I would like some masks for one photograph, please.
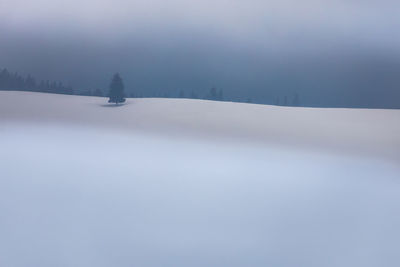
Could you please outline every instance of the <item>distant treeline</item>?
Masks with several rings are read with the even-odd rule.
[[[71,87],[65,86],[60,82],[51,81],[47,80],[43,80],[39,82],[36,81],[36,79],[29,75],[25,78],[17,73],[11,73],[6,69],[0,70],[0,90],[7,90],[26,91],[41,92],[63,94],[70,94],[70,95],[74,94],[74,90]]]
[[[29,75],[25,77],[18,74],[9,72],[7,69],[0,69],[0,90],[21,91],[42,92],[49,93],[73,95],[96,96],[108,96],[108,90],[105,92],[100,89],[90,90],[84,90],[78,91],[69,86],[65,86],[62,82],[51,81],[47,80],[42,80],[39,82],[33,77]],[[252,98],[234,99],[234,100],[224,96],[224,93],[222,89],[211,88],[206,94],[200,95],[194,91],[187,91],[181,90],[174,95],[167,93],[149,93],[145,95],[142,93],[125,93],[127,97],[135,98],[148,97],[175,98],[202,99],[208,100],[253,103]],[[276,98],[274,102],[275,105],[288,106],[301,106],[299,96],[296,94],[290,98],[286,96]]]
[[[166,93],[153,93],[149,94],[149,93],[145,94],[141,93],[133,93],[131,92],[128,96],[132,98],[140,98],[151,97],[172,98],[179,98],[198,99],[213,100],[220,101],[228,100],[224,98],[223,91],[222,89],[211,88],[209,92],[203,95],[198,95],[195,91],[191,91],[185,92],[184,90],[180,90],[179,92],[174,94],[165,92]]]
[[[238,98],[233,99],[224,96],[224,93],[222,89],[211,88],[207,93],[199,94],[192,90],[192,91],[188,90],[188,91],[181,90],[177,93],[173,94],[174,93],[161,93],[163,92],[155,93],[149,93],[145,94],[141,93],[131,93],[126,97],[137,98],[155,97],[160,98],[176,98],[199,99],[221,101],[239,102],[244,103],[253,103],[253,99],[248,97]],[[276,97],[273,102],[267,103],[270,104],[282,106],[301,106],[300,96],[296,92],[291,96],[285,95],[281,97]],[[260,104],[266,104],[262,103],[254,102]]]

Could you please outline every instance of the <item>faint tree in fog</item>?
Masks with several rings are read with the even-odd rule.
[[[292,105],[292,106],[296,106],[294,107],[300,106],[300,102],[299,97],[297,93],[296,92],[293,100]]]
[[[209,95],[208,99],[213,100],[217,100],[217,92],[216,87],[215,89],[214,87],[210,89]]]
[[[222,101],[223,99],[223,90],[221,89],[219,89],[217,96],[217,100],[218,100]]]
[[[28,76],[25,80],[25,84],[27,89],[31,88],[32,89],[36,88],[37,87],[36,82],[36,80],[32,77],[29,75]]]
[[[198,95],[192,90],[190,96],[190,98],[194,99],[198,99]]]
[[[124,87],[123,82],[119,74],[118,73],[113,76],[110,86],[109,97],[109,103],[114,103],[116,104],[125,102],[124,91]]]
[[[180,90],[179,93],[179,98],[184,98],[185,96],[185,92],[182,90]]]
[[[284,96],[283,105],[283,106],[287,106],[288,102],[287,104],[288,100],[287,102],[287,96]]]

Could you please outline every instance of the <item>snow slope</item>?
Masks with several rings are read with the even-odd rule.
[[[105,98],[89,97],[82,97],[24,92],[0,92],[0,121],[17,121],[72,123],[87,126],[93,126],[120,129],[132,132],[141,132],[170,135],[202,136],[227,139],[240,139],[245,142],[249,141],[267,144],[278,144],[292,146],[301,146],[306,149],[313,148],[320,148],[351,153],[363,154],[400,160],[400,110],[337,109],[297,108],[198,100],[180,99],[129,99],[126,105],[115,107],[106,104]]]
[[[204,101],[164,99],[135,99],[120,107],[104,106],[104,99],[100,98],[9,92],[0,92],[0,266],[146,266],[369,266],[400,266],[400,228],[400,189],[398,153],[399,137],[399,110],[302,109]]]

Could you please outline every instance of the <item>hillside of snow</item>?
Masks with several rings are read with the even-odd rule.
[[[196,266],[253,266],[352,266],[400,266],[400,153],[400,110],[334,109],[295,108],[183,99],[129,99],[125,105],[118,106],[108,105],[105,98],[56,95],[21,92],[0,92],[0,266],[78,266],[110,267],[115,266]]]
[[[42,123],[74,124],[89,127],[99,127],[130,132],[140,132],[168,136],[205,137],[209,139],[232,139],[237,141],[261,143],[271,145],[299,146],[308,149],[327,149],[338,152],[353,153],[400,160],[400,110],[360,109],[298,108],[199,100],[183,99],[163,99],[149,98],[129,99],[125,105],[115,107],[106,103],[106,99],[97,97],[83,97],[24,92],[0,92],[0,120],[4,122],[11,121]]]

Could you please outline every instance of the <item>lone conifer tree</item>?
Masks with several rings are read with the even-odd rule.
[[[113,76],[110,86],[109,97],[109,103],[114,103],[116,104],[125,102],[124,91],[124,87],[123,82],[121,78],[118,73]]]

